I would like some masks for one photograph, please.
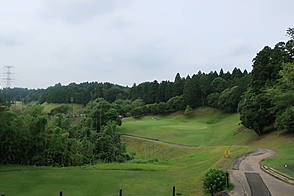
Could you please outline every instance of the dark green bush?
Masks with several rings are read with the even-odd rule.
[[[220,192],[224,190],[225,190],[226,186],[226,172],[220,169],[211,168],[213,169],[209,169],[207,173],[205,175],[203,179],[203,188],[205,193],[215,193]]]

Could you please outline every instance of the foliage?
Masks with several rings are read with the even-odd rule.
[[[184,100],[186,105],[189,105],[194,108],[202,105],[202,90],[201,92],[199,81],[198,81],[196,76],[194,75],[191,79],[187,79],[187,80],[184,87],[183,96]]]
[[[185,108],[185,105],[183,96],[176,96],[172,98],[167,101],[167,105],[169,112],[173,112],[177,111],[182,110]]]
[[[86,111],[89,118],[91,119],[92,123],[92,128],[98,130],[96,131],[100,131],[102,128],[104,126],[108,123],[106,122],[112,121],[116,123],[117,125],[121,125],[121,120],[118,113],[114,108],[113,105],[106,101],[106,100],[102,98],[98,98],[88,103],[86,107],[87,109]]]
[[[184,113],[186,116],[190,116],[193,112],[192,108],[188,105],[187,105],[185,110]]]
[[[183,91],[185,83],[185,79],[181,77],[179,73],[177,73],[175,79],[173,87],[173,96],[181,96],[183,93]]]
[[[288,28],[287,33],[290,38],[294,40],[294,28]]]
[[[107,162],[117,161],[122,162],[131,158],[125,152],[125,148],[120,142],[119,136],[116,132],[116,126],[117,122],[111,122],[113,109],[105,113],[110,118],[103,118],[105,122],[99,133],[91,129],[91,125],[87,123],[89,119],[82,117],[75,119],[64,114],[60,113],[49,118],[46,113],[43,113],[43,108],[38,104],[27,105],[23,111],[17,113],[10,111],[4,111],[0,113],[0,148],[1,164],[14,164],[37,165],[66,166],[70,166],[88,164],[94,163],[100,160]]]
[[[51,110],[50,115],[63,114],[67,114],[71,109],[71,107],[67,105],[63,105],[65,104],[61,105]]]
[[[227,88],[230,88],[234,86],[240,86],[242,94],[246,90],[249,83],[250,76],[246,70],[242,71],[236,67],[232,72],[228,72],[224,73],[222,69],[219,74],[216,71],[208,73],[202,73],[200,70],[197,74],[193,74],[191,79],[189,75],[185,78],[178,73],[173,82],[169,81],[164,81],[160,82],[156,81],[150,82],[144,82],[138,85],[134,84],[131,88],[108,83],[86,82],[78,84],[73,83],[66,85],[57,84],[46,89],[35,89],[11,88],[0,90],[4,94],[8,103],[13,103],[16,101],[27,103],[34,101],[39,103],[60,104],[67,104],[72,103],[85,105],[89,102],[94,100],[97,98],[104,98],[108,103],[113,103],[116,110],[122,117],[134,115],[143,115],[149,113],[153,113],[149,109],[150,106],[152,110],[158,106],[154,105],[161,103],[161,108],[164,102],[168,104],[167,108],[163,111],[157,111],[154,113],[167,113],[185,109],[186,105],[189,105],[193,108],[200,106],[208,106],[208,96],[213,93],[220,92]],[[183,97],[185,102],[181,105],[169,107],[172,106],[167,102],[174,97],[180,97]],[[141,107],[146,104],[156,104],[145,107]]]
[[[211,84],[215,92],[219,92],[219,93],[221,92],[228,87],[228,83],[225,79],[221,77],[218,77],[214,79]]]
[[[290,106],[282,113],[278,115],[276,119],[276,123],[275,124],[278,129],[285,129],[286,131],[294,133],[294,106]]]
[[[233,87],[225,89],[226,90],[222,91],[219,97],[218,102],[218,108],[224,111],[225,112],[230,112],[232,113],[237,112],[238,105],[240,100],[241,94],[242,93],[241,90],[238,86],[233,86]]]
[[[217,93],[212,93],[208,95],[207,99],[208,101],[208,105],[215,108],[218,108],[218,101],[220,94],[221,93],[215,92]]]
[[[294,105],[294,76],[293,72],[294,66],[294,40],[290,40],[287,42],[278,42],[273,49],[267,46],[260,51],[253,60],[253,65],[252,76],[250,86],[239,104],[240,118],[244,125],[255,130],[260,135],[266,132],[274,126],[274,121],[277,128],[282,128],[281,122],[287,122],[287,119],[291,119],[290,109],[285,113],[286,109]]]
[[[259,135],[265,133],[264,127],[272,125],[275,117],[271,110],[272,106],[271,104],[271,100],[264,94],[257,94],[253,92],[255,91],[250,90],[246,92],[246,93],[243,97],[239,105],[240,117],[240,119],[245,126],[249,128],[251,128]]]
[[[226,186],[226,172],[220,169],[210,168],[206,173],[203,179],[203,186],[204,192],[209,193],[216,193],[225,190]]]

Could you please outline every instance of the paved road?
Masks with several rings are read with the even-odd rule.
[[[268,189],[261,177],[260,174],[256,173],[249,173],[245,172],[245,175],[248,183],[251,190],[251,195],[254,196],[271,196],[271,194]]]
[[[230,178],[235,187],[229,194],[233,196],[294,196],[294,186],[279,180],[264,172],[260,168],[260,162],[265,159],[275,154],[275,152],[269,149],[260,148],[257,152],[246,155],[237,160],[233,165],[233,168],[230,172]],[[120,135],[123,137],[133,138],[141,140],[170,145],[177,147],[180,147],[194,149],[199,149],[200,147],[179,144],[168,142],[162,141],[155,139],[141,137],[129,135]]]
[[[156,139],[142,137],[130,135],[123,134],[120,136],[124,137],[133,138],[141,140],[153,142],[157,143],[166,144],[177,147],[187,148],[194,149],[199,149],[200,147],[193,146],[189,145],[185,145],[179,144],[163,141]]]
[[[269,149],[260,148],[258,152],[250,154],[242,158],[233,165],[234,169],[230,171],[231,177],[231,181],[235,184],[235,188],[230,193],[230,195],[235,196],[294,196],[294,186],[281,181],[262,171],[259,164],[261,161],[275,154],[275,152]]]

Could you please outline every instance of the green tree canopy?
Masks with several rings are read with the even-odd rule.
[[[213,89],[214,89],[215,92],[219,92],[219,93],[221,92],[228,87],[228,82],[224,79],[222,77],[218,77],[214,79],[211,84]]]
[[[193,109],[188,105],[187,104],[185,111],[184,110],[184,115],[188,116],[192,115],[193,111]]]
[[[111,104],[104,99],[102,98],[98,98],[92,101],[87,104],[87,113],[90,118],[92,121],[92,128],[97,129],[95,130],[99,131],[103,128],[102,127],[106,125],[108,121],[112,121],[116,123],[117,125],[121,125],[121,120],[118,113]]]

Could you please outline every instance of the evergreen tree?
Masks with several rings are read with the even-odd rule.
[[[183,93],[183,97],[186,105],[189,105],[194,108],[202,105],[202,94],[200,86],[198,80],[196,79],[196,75],[192,75],[194,76],[189,80],[186,81]]]
[[[174,92],[173,96],[179,96],[183,94],[183,91],[185,82],[183,78],[182,79],[179,73],[177,73],[175,78],[173,90],[174,90]]]

